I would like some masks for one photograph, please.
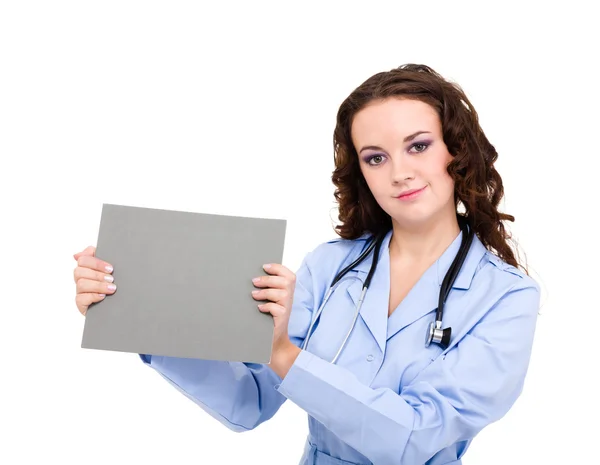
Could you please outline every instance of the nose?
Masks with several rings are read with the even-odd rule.
[[[404,182],[408,180],[414,179],[414,168],[410,160],[410,157],[402,153],[392,158],[392,168],[391,172],[392,182],[395,185]]]

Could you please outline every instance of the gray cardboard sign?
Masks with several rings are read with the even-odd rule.
[[[260,312],[257,307],[260,302],[252,298],[251,291],[255,289],[251,278],[267,274],[261,266],[267,263],[282,263],[287,220],[251,218],[103,204],[95,256],[113,264],[116,292],[90,307],[86,315],[81,348],[177,357],[261,363],[269,363],[273,333],[272,315]]]

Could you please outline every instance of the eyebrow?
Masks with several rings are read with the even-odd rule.
[[[408,142],[412,140],[419,135],[422,134],[430,133],[430,131],[428,131],[420,130],[408,136],[406,136],[403,140],[403,142]],[[384,150],[380,147],[376,146],[366,146],[360,149],[359,153],[360,153],[365,150],[369,149],[374,150]]]

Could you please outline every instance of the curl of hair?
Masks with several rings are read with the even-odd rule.
[[[340,224],[335,227],[337,234],[344,239],[354,239],[366,233],[377,234],[392,227],[391,218],[378,204],[372,195],[360,170],[359,161],[351,136],[351,126],[355,114],[371,102],[394,97],[418,100],[431,105],[436,111],[440,119],[444,142],[453,158],[447,169],[455,184],[455,204],[457,211],[460,204],[464,206],[466,220],[486,248],[510,265],[527,269],[516,260],[515,253],[509,244],[511,238],[504,225],[504,221],[514,221],[514,216],[499,212],[498,206],[504,194],[502,178],[493,166],[499,155],[485,135],[480,125],[477,112],[459,85],[445,79],[429,66],[418,64],[406,64],[392,70],[375,74],[354,90],[343,102],[338,110],[334,132],[334,158],[335,168],[332,174]]]

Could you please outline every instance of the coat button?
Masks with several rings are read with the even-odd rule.
[[[369,354],[366,359],[369,363],[370,362],[374,360],[374,356],[370,354]]]

